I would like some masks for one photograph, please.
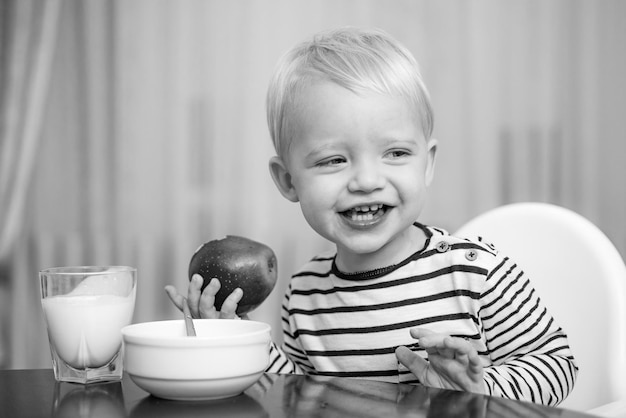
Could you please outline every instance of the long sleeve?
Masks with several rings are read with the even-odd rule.
[[[277,346],[274,342],[271,343],[270,352],[270,360],[269,365],[266,371],[271,373],[286,374],[304,374],[303,366],[309,372],[312,368],[308,362],[307,358],[304,352],[299,348],[290,328],[290,320],[289,316],[288,305],[291,294],[291,285],[289,285],[283,299],[281,314],[281,319],[284,341],[282,347]]]
[[[486,289],[481,296],[481,307],[479,316],[486,339],[490,358],[493,364],[485,369],[485,382],[490,394],[516,399],[521,399],[548,405],[557,405],[572,391],[578,370],[569,347],[565,333],[555,322],[542,303],[523,271],[508,258],[501,258],[499,262],[486,278]]]

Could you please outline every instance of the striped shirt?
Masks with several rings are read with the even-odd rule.
[[[415,227],[423,229],[427,237],[425,245],[405,260],[395,265],[371,271],[346,274],[339,271],[334,262],[335,252],[315,257],[290,279],[282,307],[284,342],[281,348],[272,344],[269,373],[299,373],[373,379],[392,382],[419,383],[418,379],[396,360],[395,349],[401,345],[407,346],[426,359],[427,355],[409,334],[409,328],[418,327],[469,339],[476,349],[484,366],[485,389],[488,394],[556,406],[573,388],[577,370],[566,336],[547,311],[524,273],[513,261],[479,240],[469,240],[452,236],[443,230],[415,223]]]

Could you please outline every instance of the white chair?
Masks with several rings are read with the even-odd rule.
[[[578,377],[573,391],[560,407],[610,416],[626,416],[626,321],[626,268],[622,258],[610,240],[591,222],[568,209],[544,203],[518,203],[500,207],[480,215],[460,228],[455,235],[469,238],[479,236],[518,263],[530,278],[532,283],[549,310],[568,335],[569,342],[579,367]]]

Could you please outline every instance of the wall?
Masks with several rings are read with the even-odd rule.
[[[622,253],[626,254],[625,134],[623,120],[626,103],[626,59],[625,3],[617,1],[426,1],[324,0],[318,1],[256,0],[240,1],[146,0],[99,2],[65,1],[52,87],[37,168],[29,198],[28,229],[14,250],[12,265],[12,307],[9,367],[49,367],[49,353],[38,300],[37,271],[47,266],[70,264],[130,264],[139,268],[139,291],[135,322],[179,317],[162,290],[169,282],[185,290],[187,264],[195,248],[204,241],[228,234],[244,235],[268,244],[278,253],[280,282],[268,301],[252,316],[272,323],[276,339],[280,338],[278,315],[282,293],[291,271],[328,244],[313,234],[303,220],[298,207],[279,196],[268,174],[267,161],[273,153],[265,123],[264,94],[275,61],[289,46],[319,30],[338,25],[379,26],[407,45],[421,64],[435,109],[435,135],[440,141],[437,174],[422,221],[453,230],[478,213],[505,203],[528,200],[547,201],[568,207],[591,219],[607,233]]]

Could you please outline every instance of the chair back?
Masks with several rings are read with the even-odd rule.
[[[620,254],[603,232],[588,220],[566,208],[544,203],[516,203],[497,208],[480,215],[460,228],[455,235],[468,238],[479,236],[518,263],[528,276],[548,310],[568,335],[569,343],[579,368],[577,380],[571,395],[559,406],[570,409],[585,411],[626,397],[626,267]]]

